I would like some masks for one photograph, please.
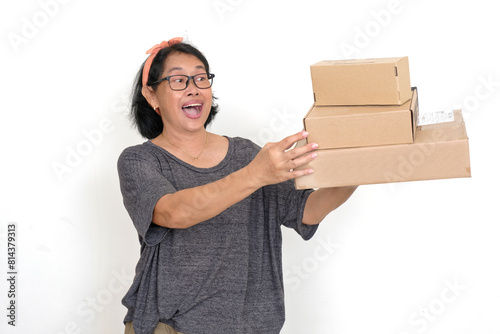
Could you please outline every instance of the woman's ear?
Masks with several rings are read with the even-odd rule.
[[[142,89],[142,94],[146,99],[149,105],[157,112],[158,104],[156,100],[156,95],[153,89],[149,86],[143,86]]]

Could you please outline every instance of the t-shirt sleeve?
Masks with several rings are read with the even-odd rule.
[[[146,152],[141,152],[137,146],[125,150],[120,156],[118,160],[118,172],[123,200],[124,205],[139,235],[148,246],[154,246],[163,240],[164,236],[168,233],[169,229],[152,223],[152,219],[154,208],[158,200],[166,194],[175,192],[176,190],[173,186],[161,172],[161,169],[157,159],[152,155]]]
[[[305,240],[309,240],[315,233],[319,225],[307,225],[302,223],[303,215],[307,198],[314,190],[299,190],[295,189],[293,180],[288,181],[284,182],[277,185],[278,191],[277,190],[278,211],[280,222],[283,225],[287,227],[292,228]]]

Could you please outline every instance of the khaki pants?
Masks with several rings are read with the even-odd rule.
[[[155,329],[153,334],[182,334],[170,326],[160,322]],[[135,332],[132,325],[132,322],[127,322],[126,325],[125,330],[125,334],[135,334]]]

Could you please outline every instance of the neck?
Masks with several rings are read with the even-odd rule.
[[[177,151],[177,153],[182,153],[183,155],[195,160],[201,157],[208,143],[209,133],[203,128],[202,130],[195,132],[182,135],[179,135],[174,132],[170,131],[164,131],[161,136],[167,148],[172,149]]]

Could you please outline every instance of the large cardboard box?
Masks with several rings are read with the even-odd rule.
[[[417,89],[413,88],[413,98],[400,106],[313,106],[304,118],[304,129],[309,132],[308,142],[316,142],[321,149],[357,147],[413,143],[418,115],[418,96]]]
[[[401,105],[411,98],[411,91],[408,56],[407,57],[389,58],[322,61],[311,66],[311,75],[315,102],[316,106],[333,105]]]
[[[318,158],[300,168],[313,168],[315,173],[295,179],[296,189],[318,188],[370,184],[439,179],[470,177],[471,173],[469,153],[469,144],[465,126],[460,110],[454,112],[454,121],[417,127],[414,144],[408,144],[337,149],[317,150]],[[297,145],[304,145],[306,141],[303,141]]]

